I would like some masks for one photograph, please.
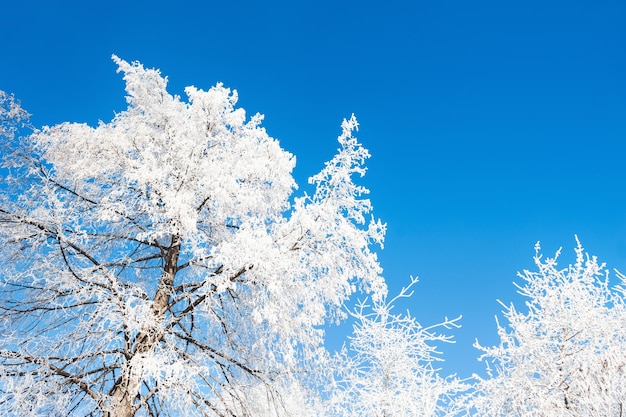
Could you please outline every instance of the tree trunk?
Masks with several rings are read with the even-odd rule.
[[[140,393],[143,376],[143,369],[141,361],[148,353],[153,351],[162,338],[161,328],[172,292],[174,279],[178,269],[178,262],[182,240],[179,235],[173,235],[170,246],[164,254],[164,271],[153,301],[151,307],[151,314],[144,323],[142,329],[136,336],[130,352],[130,357],[122,368],[122,373],[111,394],[111,409],[103,415],[107,417],[133,417],[138,408],[134,403]]]

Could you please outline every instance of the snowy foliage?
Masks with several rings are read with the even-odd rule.
[[[460,317],[452,320],[446,319],[441,323],[425,328],[409,314],[392,314],[393,305],[397,300],[410,296],[409,289],[417,282],[417,278],[413,278],[410,285],[402,289],[399,295],[390,301],[385,298],[373,301],[371,306],[362,301],[353,314],[356,321],[349,347],[343,349],[338,359],[339,363],[333,401],[334,409],[331,415],[350,417],[370,416],[375,417],[422,417],[454,415],[455,411],[451,397],[467,389],[466,384],[455,377],[441,378],[435,363],[442,360],[436,344],[453,342],[451,336],[436,332],[438,328],[450,329],[457,328]]]
[[[578,242],[575,264],[560,270],[557,265],[557,256],[543,260],[537,244],[536,272],[526,271],[520,275],[524,282],[519,288],[520,293],[527,298],[525,314],[512,306],[507,307],[504,315],[508,322],[508,329],[498,324],[500,344],[492,347],[476,346],[483,351],[482,359],[488,364],[489,378],[478,378],[473,396],[467,399],[468,410],[475,416],[524,416],[619,417],[626,414],[626,311],[624,287],[609,288],[608,273],[595,257],[589,257]],[[625,277],[619,274],[622,283]]]
[[[371,217],[367,190],[353,183],[354,177],[364,174],[363,162],[369,155],[352,135],[357,126],[354,117],[343,122],[338,153],[311,181],[317,189],[312,196],[291,197],[296,185],[291,174],[296,160],[261,128],[261,114],[247,119],[244,110],[236,107],[237,93],[218,84],[207,91],[187,87],[188,103],[166,92],[167,79],[154,70],[113,57],[126,81],[128,109],[96,127],[69,122],[37,131],[3,159],[9,173],[0,202],[0,232],[2,271],[0,277],[0,415],[186,415],[233,416],[260,415],[315,415],[315,395],[307,391],[316,385],[316,372],[327,358],[320,325],[343,318],[342,305],[356,289],[370,291],[375,301],[385,296],[386,288],[372,245],[382,245],[385,226]],[[2,133],[8,138],[25,115],[10,96],[2,95]]]
[[[13,96],[0,91],[0,137],[3,141],[2,190],[0,205],[0,414],[15,416],[57,415],[119,417],[164,415],[262,417],[303,416],[358,417],[448,416],[469,415],[496,417],[621,417],[626,415],[626,277],[618,273],[621,285],[609,286],[607,270],[577,244],[575,264],[559,270],[556,258],[542,258],[537,244],[536,272],[524,271],[519,291],[527,299],[525,311],[505,305],[506,326],[497,325],[500,343],[489,348],[476,343],[487,366],[487,378],[475,376],[472,383],[438,375],[439,345],[452,341],[446,330],[457,327],[457,318],[424,328],[412,315],[392,312],[395,301],[409,296],[416,279],[389,302],[374,247],[382,247],[386,226],[373,217],[367,189],[353,182],[364,174],[368,152],[352,134],[359,128],[354,116],[343,122],[337,153],[310,182],[316,191],[294,195],[297,186],[291,174],[296,159],[261,127],[262,115],[247,116],[237,105],[237,93],[219,84],[207,91],[188,86],[187,101],[169,94],[160,72],[113,57],[126,81],[128,109],[95,127],[71,122],[33,131],[26,112]],[[370,295],[350,313],[356,324],[349,344],[333,357],[324,348],[324,325],[346,318],[346,301],[358,290]],[[18,137],[23,127],[35,132],[26,138]]]
[[[30,115],[24,110],[14,96],[0,90],[0,138],[11,141],[20,127],[27,123]]]

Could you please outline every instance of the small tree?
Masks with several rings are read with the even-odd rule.
[[[441,323],[425,328],[409,314],[392,314],[393,304],[400,299],[411,296],[410,288],[417,283],[417,278],[412,278],[410,284],[391,300],[373,300],[371,305],[361,302],[352,314],[356,321],[349,346],[344,348],[337,358],[338,363],[333,402],[335,408],[332,415],[347,417],[429,417],[456,414],[451,398],[468,387],[456,377],[444,378],[439,375],[436,363],[442,360],[436,344],[453,342],[451,336],[436,332],[438,328],[450,329],[457,328],[460,317],[452,320],[446,319]]]
[[[498,324],[499,345],[487,348],[476,343],[476,347],[484,352],[481,358],[488,363],[489,379],[478,378],[475,391],[468,404],[477,416],[533,416],[620,417],[626,415],[626,315],[623,286],[611,289],[608,284],[608,275],[603,264],[599,264],[596,258],[587,256],[578,241],[575,264],[565,269],[557,269],[557,256],[543,260],[537,244],[535,260],[538,272],[525,271],[520,276],[525,283],[518,287],[520,294],[526,297],[527,313],[520,312],[512,305],[506,308],[504,315],[509,324],[508,329]]]
[[[387,291],[371,244],[382,244],[385,225],[365,218],[372,209],[365,188],[353,184],[353,174],[364,175],[363,163],[369,154],[351,134],[358,127],[354,117],[343,122],[338,153],[312,180],[316,193],[289,200],[296,185],[291,175],[296,160],[260,127],[262,116],[257,114],[247,121],[243,109],[236,109],[237,94],[219,84],[208,91],[187,87],[188,103],[166,93],[166,80],[158,72],[114,57],[126,82],[128,109],[94,128],[83,124],[66,123],[36,131],[3,159],[8,171],[0,204],[1,271],[0,276],[0,415],[95,415],[116,417],[174,415],[231,416],[317,413],[310,407],[316,372],[326,358],[320,325],[342,317],[342,304],[357,288],[372,292],[375,300]],[[17,117],[10,98],[1,115],[2,132],[9,142]]]

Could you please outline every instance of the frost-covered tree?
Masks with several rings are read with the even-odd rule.
[[[483,353],[481,358],[488,363],[488,379],[478,378],[474,394],[468,403],[472,414],[482,416],[523,416],[620,417],[626,415],[626,313],[623,287],[610,288],[608,281],[608,273],[595,257],[588,257],[578,241],[576,262],[565,269],[558,269],[557,262],[558,254],[553,258],[542,259],[537,244],[535,260],[537,272],[525,271],[520,276],[523,281],[518,290],[526,299],[526,312],[519,311],[513,305],[507,306],[504,315],[508,322],[508,328],[498,324],[500,344],[489,348],[476,344]],[[618,274],[623,283],[625,276]]]
[[[166,92],[166,80],[158,71],[113,57],[126,81],[128,109],[96,127],[71,123],[44,128],[18,141],[12,141],[12,124],[22,117],[1,114],[5,140],[14,144],[14,151],[3,158],[7,174],[0,202],[0,415],[188,416],[313,415],[315,375],[325,359],[322,324],[342,318],[344,301],[356,290],[370,291],[375,300],[385,295],[386,288],[372,244],[383,243],[384,225],[370,217],[371,203],[363,196],[368,190],[353,183],[353,176],[364,175],[363,163],[369,154],[351,134],[358,127],[354,117],[344,122],[337,155],[311,180],[316,192],[292,198],[296,185],[291,173],[296,160],[261,128],[262,115],[247,118],[243,109],[236,108],[237,94],[219,84],[207,91],[187,87],[188,102]]]
[[[412,278],[411,283],[389,302],[385,297],[369,304],[365,301],[360,303],[352,314],[355,320],[354,329],[349,345],[342,350],[337,358],[337,373],[331,402],[334,407],[332,415],[346,417],[429,417],[455,414],[454,403],[450,398],[467,388],[464,382],[455,377],[443,378],[438,373],[437,363],[442,361],[437,344],[453,342],[451,336],[438,332],[439,329],[457,328],[460,317],[427,327],[423,326],[408,313],[393,313],[394,302],[411,296],[410,288],[417,283],[417,278]]]

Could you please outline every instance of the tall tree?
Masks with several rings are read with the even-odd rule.
[[[315,371],[326,358],[321,324],[343,317],[342,303],[357,289],[371,291],[375,300],[387,292],[372,244],[382,244],[385,225],[367,217],[372,208],[364,188],[353,183],[353,176],[365,174],[363,164],[369,154],[351,134],[358,127],[354,117],[343,122],[338,153],[311,181],[315,194],[291,198],[296,185],[291,173],[296,160],[260,127],[262,116],[257,114],[247,120],[243,109],[235,108],[237,94],[219,84],[207,91],[187,87],[188,103],[166,92],[166,79],[157,71],[113,57],[126,81],[128,109],[96,127],[71,123],[47,127],[18,142],[17,148],[3,159],[8,173],[0,202],[0,263],[0,415],[37,415],[151,416],[164,415],[243,416],[315,413],[306,390],[315,385]],[[9,143],[12,130],[2,132]]]
[[[518,291],[527,298],[525,313],[511,305],[505,308],[508,329],[498,324],[500,344],[492,347],[476,346],[483,351],[482,359],[488,363],[488,379],[478,378],[474,394],[468,401],[470,413],[482,416],[523,416],[620,417],[626,415],[626,312],[623,286],[609,287],[607,270],[596,259],[585,254],[582,246],[578,242],[575,264],[560,270],[557,265],[558,252],[554,258],[541,259],[538,244],[535,259],[537,272],[525,271],[519,276],[524,280]],[[625,276],[618,274],[623,283]]]

